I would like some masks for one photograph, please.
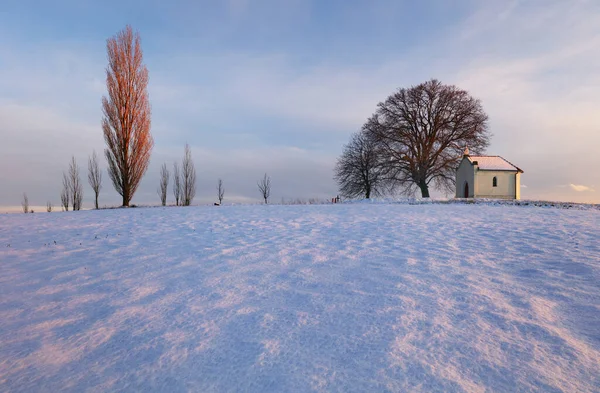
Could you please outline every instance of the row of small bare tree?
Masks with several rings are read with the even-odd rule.
[[[60,196],[61,206],[64,211],[68,211],[70,206],[74,212],[82,209],[82,205],[84,192],[83,191],[83,184],[80,175],[80,168],[74,156],[72,156],[67,172],[63,172],[62,186],[63,185]],[[95,208],[99,209],[99,194],[102,187],[102,175],[95,150],[88,160],[88,181],[95,195]],[[26,193],[24,193],[22,203],[23,213],[34,212],[29,209],[29,201]],[[47,212],[52,212],[54,206],[49,200],[46,205]]]
[[[173,166],[173,194],[177,206],[190,206],[196,193],[196,173],[191,154],[191,147],[186,144],[184,151],[184,155],[181,166],[176,161]],[[69,163],[68,171],[63,172],[63,186],[60,197],[62,210],[68,212],[70,207],[75,212],[81,209],[84,192],[80,174],[80,168],[74,156]],[[88,160],[88,182],[95,195],[95,209],[99,209],[99,194],[102,187],[102,173],[100,169],[96,153],[94,151]],[[165,162],[161,167],[159,185],[157,192],[160,198],[162,206],[166,206],[169,182],[171,175]],[[257,184],[260,194],[266,205],[270,196],[271,190],[271,178],[266,174]],[[223,180],[218,178],[217,187],[217,197],[219,206],[223,202],[225,191]],[[23,212],[32,214],[33,210],[29,209],[28,195],[24,192],[22,203]],[[48,201],[46,207],[47,212],[52,212],[54,205]]]
[[[173,169],[174,180],[172,189],[175,200],[176,206],[189,206],[195,194],[196,181],[194,165],[184,165],[191,162],[191,158],[187,154],[189,148],[186,144],[186,153],[184,156],[181,175],[178,163],[174,162]],[[161,167],[160,173],[159,186],[157,190],[162,206],[166,206],[167,202],[168,188],[171,175],[169,171],[166,162]],[[271,192],[271,178],[265,173],[264,177],[257,182],[258,189],[265,204],[268,204]],[[222,179],[218,179],[216,188],[217,194],[218,205],[222,204],[224,198],[225,192],[224,184]]]
[[[191,147],[186,143],[184,150],[184,156],[180,167],[178,162],[173,163],[173,186],[172,190],[176,206],[189,206],[196,194],[196,173],[191,154]],[[168,188],[171,175],[165,162],[160,169],[159,186],[157,190],[162,206],[166,206],[167,202]],[[271,190],[271,178],[265,173],[264,177],[257,183],[261,196],[267,205]],[[216,188],[217,194],[218,205],[222,204],[224,198],[225,192],[224,184],[222,179],[218,179]]]
[[[60,197],[63,210],[68,211],[70,205],[74,211],[81,210],[84,192],[83,191],[83,185],[80,176],[80,169],[73,155],[67,172],[63,172],[63,186]],[[102,187],[102,173],[100,169],[97,157],[95,150],[88,160],[88,182],[94,193],[95,197],[94,202],[95,209],[99,209],[99,194]],[[52,205],[48,204],[50,210]]]
[[[343,196],[350,198],[378,196],[384,194],[398,192],[411,196],[418,190],[424,198],[430,197],[430,186],[445,192],[452,192],[455,182],[455,172],[466,146],[476,154],[483,153],[489,142],[488,118],[479,100],[472,97],[465,91],[451,85],[445,85],[435,79],[415,86],[400,89],[378,105],[376,112],[368,119],[359,132],[353,134],[338,160],[334,175]]]
[[[65,211],[69,211],[69,206],[72,206],[72,211],[77,211],[81,209],[82,205],[83,194],[82,183],[80,177],[80,170],[74,156],[73,156],[69,165],[67,172],[63,172],[63,186],[60,197],[61,197],[61,205]]]
[[[190,206],[196,193],[196,171],[192,159],[190,146],[186,143],[184,150],[184,156],[180,168],[179,163],[175,162],[173,166],[173,192],[177,206]],[[161,201],[162,206],[166,206],[167,197],[170,174],[165,162],[161,168],[160,174],[159,187],[157,191]]]

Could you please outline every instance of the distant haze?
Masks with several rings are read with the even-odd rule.
[[[93,207],[93,194],[86,181],[87,157],[96,149],[104,169],[101,98],[105,94],[106,40],[129,23],[140,32],[150,79],[149,88],[155,144],[150,167],[131,203],[158,204],[158,177],[160,165],[182,159],[184,143],[190,143],[198,175],[197,203],[215,202],[217,178],[224,179],[226,202],[259,202],[256,183],[266,171],[272,177],[272,198],[330,198],[338,193],[331,172],[343,145],[375,110],[377,104],[400,87],[408,87],[432,78],[464,88],[481,100],[489,116],[493,139],[487,153],[502,156],[524,170],[522,198],[600,203],[600,27],[600,1],[443,1],[403,2],[395,0],[363,1],[232,0],[219,2],[175,1],[171,2],[133,1],[76,2],[71,0],[44,2],[7,0],[0,11],[0,207],[1,212],[17,207],[26,191],[31,205],[43,211],[48,200],[60,211],[61,176],[73,154],[80,165],[85,183],[84,208]],[[99,205],[118,205],[120,201],[105,172]]]

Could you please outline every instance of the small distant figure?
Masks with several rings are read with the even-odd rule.
[[[214,206],[220,206],[220,203],[216,202],[215,201]]]

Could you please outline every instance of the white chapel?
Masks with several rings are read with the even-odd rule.
[[[520,175],[525,172],[500,156],[471,156],[467,147],[456,173],[456,198],[482,198],[505,199],[520,199]]]

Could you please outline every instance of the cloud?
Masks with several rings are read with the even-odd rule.
[[[521,184],[520,187],[523,188],[528,188],[528,186],[524,184]]]
[[[594,192],[595,190],[590,187],[583,185],[570,184],[571,189],[578,192]]]
[[[235,17],[239,17],[240,16],[247,10],[249,6],[250,0],[227,0],[226,3],[227,9],[230,14]]]
[[[159,59],[155,65],[153,80],[158,81],[151,87],[162,96],[152,93],[153,99],[169,101],[178,105],[175,109],[192,116],[218,114],[226,122],[236,118],[231,115],[232,111],[243,115],[262,116],[274,119],[284,119],[307,126],[324,128],[331,132],[348,132],[357,130],[374,111],[378,102],[383,100],[399,86],[418,82],[413,71],[409,77],[407,64],[399,60],[365,66],[321,64],[298,67],[291,55],[249,54],[240,53],[205,57],[182,53],[174,56],[173,64],[164,69]],[[190,75],[183,81],[180,75]],[[169,96],[163,96],[162,92],[168,92]]]
[[[0,205],[9,205],[19,201],[22,193],[27,192],[32,204],[42,205],[47,201],[54,201],[56,206],[60,192],[62,171],[66,169],[71,155],[75,156],[81,168],[84,180],[87,167],[87,156],[95,149],[101,156],[103,147],[100,125],[77,120],[77,116],[71,116],[69,111],[63,112],[44,106],[31,106],[16,104],[0,104],[0,117],[3,121],[0,125],[0,134],[2,135],[0,161],[0,184],[6,184],[8,187],[0,187]]]

